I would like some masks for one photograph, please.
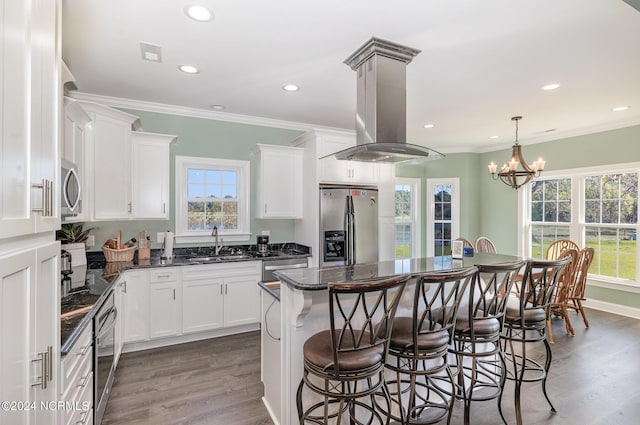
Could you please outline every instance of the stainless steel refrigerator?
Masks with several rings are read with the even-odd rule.
[[[348,265],[374,262],[378,262],[378,189],[373,187],[339,186],[333,185],[320,185],[320,266],[343,265]]]

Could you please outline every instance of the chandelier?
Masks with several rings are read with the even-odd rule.
[[[530,165],[525,162],[521,152],[521,146],[518,142],[518,121],[522,119],[521,115],[510,118],[516,123],[516,133],[515,143],[512,147],[512,153],[511,158],[508,163],[504,164],[497,173],[497,165],[492,161],[488,166],[488,170],[494,180],[500,179],[502,182],[516,190],[530,181],[534,177],[538,177],[543,170],[546,162],[541,157]]]

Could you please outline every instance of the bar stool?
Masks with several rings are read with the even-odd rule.
[[[500,339],[508,295],[525,261],[493,265],[479,265],[478,277],[468,292],[468,303],[460,307],[454,330],[453,345],[449,351],[456,357],[456,369],[458,385],[456,391],[456,397],[464,401],[464,423],[469,425],[471,401],[484,401],[499,398],[506,375],[506,365],[500,344]]]
[[[390,418],[405,424],[430,424],[438,422],[444,418],[450,423],[455,397],[456,381],[447,361],[449,344],[451,343],[458,307],[470,282],[476,278],[478,270],[475,266],[461,270],[449,272],[433,272],[422,275],[415,284],[412,317],[396,317],[390,339],[388,360],[386,367],[396,375],[394,380],[387,379],[393,402],[397,406],[398,414],[389,412]],[[441,387],[448,384],[452,389],[443,391]]]
[[[329,284],[329,310],[330,328],[308,337],[303,347],[304,365],[303,377],[298,388],[296,400],[300,424],[308,423],[327,424],[331,418],[338,424],[342,423],[343,417],[348,416],[349,423],[388,424],[389,418],[380,414],[376,408],[382,401],[389,411],[391,402],[384,378],[384,367],[389,338],[396,310],[409,276],[405,275],[386,279],[367,281]],[[311,406],[303,407],[303,390],[306,386],[315,397]]]
[[[541,381],[543,393],[553,412],[557,412],[546,393],[546,381],[552,358],[552,354],[547,335],[547,321],[550,316],[550,308],[559,279],[566,265],[571,261],[571,257],[567,256],[558,260],[528,260],[521,289],[518,297],[511,295],[508,300],[502,336],[503,345],[502,349],[508,361],[508,365],[506,379],[515,381],[514,397],[515,401],[516,420],[518,425],[522,425],[521,400],[521,387],[523,382],[534,382]],[[527,356],[527,343],[543,342],[546,350],[544,365],[533,358]],[[501,418],[506,422],[501,409],[500,410]],[[499,399],[499,407],[501,404],[502,392]],[[502,381],[502,389],[506,382]],[[517,343],[520,347],[514,347]]]

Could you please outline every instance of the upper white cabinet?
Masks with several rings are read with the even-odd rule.
[[[322,158],[326,156],[354,146],[355,144],[355,137],[349,138],[328,135],[317,139],[318,165],[318,176],[320,182],[334,183],[341,183],[376,184],[378,175],[378,168],[377,164],[353,161],[339,160],[332,157]]]
[[[63,137],[61,145],[61,158],[77,165],[80,171],[84,170],[85,134],[85,126],[92,120],[82,107],[79,102],[69,97],[64,97],[64,108]]]
[[[83,203],[83,215],[85,220],[169,219],[169,195],[170,173],[169,167],[170,143],[175,140],[176,136],[132,131],[138,120],[136,116],[95,103],[82,101],[78,102],[91,120],[84,128],[85,152],[85,167],[85,173]],[[71,126],[79,126],[69,118],[65,123]],[[73,138],[79,138],[80,129],[75,129]],[[71,129],[65,128],[65,135],[72,133]]]
[[[176,136],[141,132],[132,132],[132,141],[131,181],[132,187],[132,218],[139,219],[169,219],[169,194],[170,172],[169,166],[170,150],[170,143],[175,140]]]
[[[257,144],[254,149],[256,161],[257,188],[256,195],[256,218],[302,218],[302,191],[303,149],[299,148],[273,145]]]
[[[59,5],[58,0],[42,0],[24,1],[0,0],[0,94],[0,149],[2,153],[0,165],[0,233],[3,238],[55,230],[59,225],[57,196],[59,187],[57,179],[58,151],[60,68],[59,38],[56,25]]]

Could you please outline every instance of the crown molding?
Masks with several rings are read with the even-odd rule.
[[[114,97],[74,91],[67,95],[75,100],[89,101],[98,103],[115,108],[120,108],[182,116],[243,124],[275,128],[292,130],[307,131],[314,129],[333,131],[345,131],[345,129],[329,127],[311,124],[258,117],[193,108],[145,101]]]

